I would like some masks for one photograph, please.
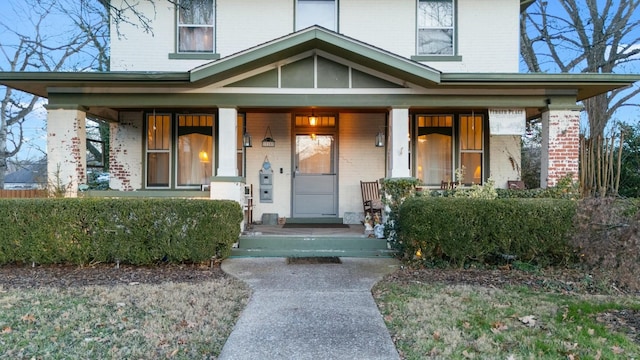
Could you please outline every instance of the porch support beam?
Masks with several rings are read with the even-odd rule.
[[[409,112],[408,108],[392,108],[389,113],[389,142],[388,155],[389,163],[388,176],[392,178],[407,177],[411,176],[409,165],[409,141],[408,137],[409,131]]]
[[[541,181],[540,186],[544,188],[557,185],[558,180],[568,175],[572,176],[573,181],[577,181],[579,168],[579,140],[580,118],[580,111],[572,109],[566,110],[556,110],[548,109],[542,113]]]
[[[218,165],[216,173],[217,177],[233,177],[238,176],[237,163],[237,109],[233,108],[220,108],[219,113],[218,126],[219,130],[217,142]]]
[[[55,108],[49,107],[47,118],[47,158],[48,186],[49,190],[57,195],[68,197],[77,197],[79,184],[86,184],[86,130],[85,126],[86,112],[81,108]]]

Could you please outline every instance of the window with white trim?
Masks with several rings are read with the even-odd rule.
[[[455,13],[454,0],[418,0],[417,11],[417,55],[438,55],[453,56],[455,49],[455,31],[454,27],[455,21],[454,17]]]
[[[318,25],[326,28],[330,30],[337,31],[337,0],[296,0],[296,7],[295,30],[297,31],[314,25]]]
[[[215,7],[214,0],[180,0],[177,9],[177,53],[213,53],[215,50]]]

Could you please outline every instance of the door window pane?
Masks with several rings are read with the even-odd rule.
[[[169,161],[169,152],[163,152],[161,153],[147,153],[147,165],[148,169],[147,174],[147,186],[152,187],[169,187],[169,168],[170,170]]]
[[[296,31],[315,25],[318,25],[326,28],[330,30],[337,31],[336,22],[336,0],[298,0],[296,6]]]
[[[152,187],[169,187],[170,154],[171,142],[171,116],[167,114],[149,114],[147,117],[147,186]]]
[[[296,156],[297,164],[296,173],[301,174],[329,174],[334,173],[334,135],[296,135]]]
[[[453,0],[418,0],[417,39],[417,52],[421,55],[454,55],[454,7]]]
[[[461,165],[464,170],[464,178],[462,179],[462,183],[467,185],[472,184],[482,184],[482,153],[461,153]]]

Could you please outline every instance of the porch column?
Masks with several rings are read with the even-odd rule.
[[[395,108],[390,110],[389,115],[389,139],[388,158],[389,163],[388,176],[392,178],[407,177],[411,176],[409,165],[409,141],[408,137],[409,131],[409,113],[408,109],[399,109]]]
[[[86,131],[85,126],[86,112],[80,109],[62,108],[55,109],[48,107],[47,124],[47,158],[48,186],[49,190],[67,197],[77,197],[79,184],[86,184]]]
[[[541,183],[540,186],[544,188],[556,185],[559,179],[571,173],[573,181],[577,181],[579,168],[579,142],[580,112],[576,110],[546,110],[542,115]]]
[[[144,115],[142,111],[127,112],[119,113],[119,121],[110,123],[109,169],[110,175],[109,187],[114,190],[127,191],[139,190],[143,187],[144,177],[143,179],[144,170],[142,160],[145,156],[144,151],[144,133],[143,131]]]
[[[218,133],[216,150],[218,159],[218,166],[216,170],[216,175],[211,179],[210,186],[210,198],[215,199],[232,200],[236,201],[242,205],[244,204],[244,179],[238,176],[237,161],[237,131],[237,110],[234,108],[220,108],[218,114]]]

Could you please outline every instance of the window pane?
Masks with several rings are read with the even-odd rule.
[[[302,174],[321,174],[334,173],[334,139],[333,135],[296,135],[296,142],[297,171]]]
[[[419,29],[418,34],[418,50],[419,54],[449,55],[453,55],[453,29]]]
[[[337,31],[336,22],[336,17],[335,0],[298,0],[296,10],[296,30],[300,30],[314,25],[318,25],[334,31]]]
[[[180,27],[179,32],[179,52],[213,52],[213,27]]]
[[[169,150],[170,140],[170,115],[149,115],[147,119],[148,145],[148,150]]]
[[[433,133],[432,134],[422,135],[418,137],[417,154],[417,176],[424,184],[431,185],[440,185],[441,181],[452,181],[452,136],[443,134]]]
[[[453,27],[453,0],[421,0],[418,4],[418,28],[432,27]]]
[[[482,184],[482,153],[461,153],[461,165],[464,169],[464,177],[461,181],[465,184]]]
[[[213,11],[213,0],[181,0],[178,8],[179,16],[179,24],[184,24],[193,25],[197,24],[202,25],[214,25],[213,18],[214,20]]]
[[[178,152],[177,156],[178,160],[177,168],[178,186],[186,186],[203,184],[207,184],[212,173],[211,167],[213,130],[212,125],[212,116],[208,115],[180,115],[178,118]]]
[[[147,186],[154,186],[169,187],[169,152],[163,152],[161,153],[147,153]]]
[[[184,186],[204,184],[209,183],[209,178],[211,174],[212,136],[195,133],[180,136],[178,140],[178,186]]]
[[[482,150],[483,148],[482,135],[483,131],[482,126],[482,116],[474,116],[464,115],[460,117],[460,134],[461,150]]]

